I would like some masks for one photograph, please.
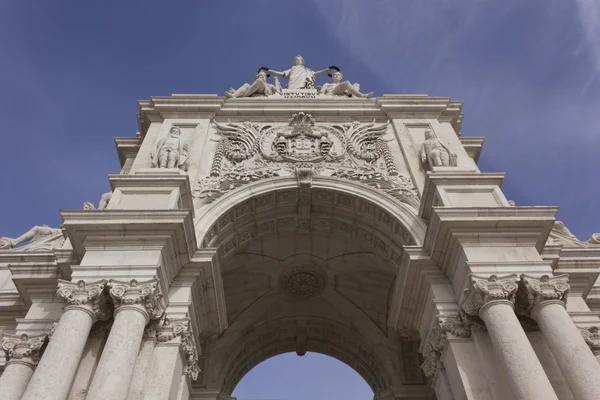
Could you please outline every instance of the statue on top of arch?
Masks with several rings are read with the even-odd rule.
[[[342,81],[343,76],[339,67],[332,65],[325,69],[315,71],[305,66],[304,58],[300,55],[296,55],[293,60],[293,67],[283,71],[278,71],[265,67],[259,68],[255,80],[252,84],[246,83],[237,89],[231,88],[224,95],[229,98],[254,97],[263,97],[276,95],[280,95],[287,90],[288,91],[311,89],[315,91],[315,95],[348,97],[367,98],[371,97],[373,93],[364,94],[360,92],[360,85],[357,83],[352,83],[348,81]],[[321,87],[316,85],[316,77],[326,73],[331,77],[331,83],[326,83]],[[285,78],[288,82],[286,86],[282,88],[278,78],[280,77]],[[267,79],[274,74],[274,84],[267,83]]]

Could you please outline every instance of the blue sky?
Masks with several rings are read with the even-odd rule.
[[[136,100],[175,93],[219,93],[251,80],[257,68],[264,65],[279,70],[289,67],[294,54],[303,54],[309,67],[318,70],[334,63],[342,68],[346,79],[360,82],[363,92],[387,93],[426,93],[465,101],[463,135],[487,137],[479,167],[486,172],[506,172],[505,193],[519,205],[561,205],[559,217],[583,241],[600,230],[600,183],[598,162],[600,151],[600,0],[376,1],[357,0],[144,2],[135,0],[92,2],[70,1],[36,2],[5,0],[0,3],[0,105],[3,175],[0,215],[0,235],[15,237],[36,224],[60,225],[58,210],[80,208],[83,201],[97,202],[100,195],[109,189],[107,174],[120,171],[112,137],[136,135]],[[286,359],[279,357],[259,368],[271,368],[271,375],[248,375],[275,384]],[[302,376],[315,368],[296,373],[298,390],[307,385]],[[260,398],[260,391],[248,391],[239,400]],[[295,399],[287,388],[283,388],[279,399]],[[354,393],[350,383],[344,387]]]

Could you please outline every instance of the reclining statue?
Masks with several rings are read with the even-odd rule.
[[[26,241],[30,241],[29,245],[36,243],[44,241],[46,239],[51,239],[54,235],[56,239],[62,238],[62,229],[57,229],[51,228],[45,225],[40,226],[35,226],[20,236],[16,238],[0,237],[0,250],[11,249]]]
[[[360,87],[358,83],[353,84],[348,81],[342,81],[343,75],[338,68],[334,67],[329,67],[335,70],[334,74],[329,74],[332,79],[331,83],[324,84],[320,90],[320,93],[325,95],[342,96],[353,96],[361,98],[370,98],[373,94],[373,92],[368,93],[364,94],[359,91]]]
[[[260,68],[256,76],[256,80],[251,84],[246,83],[236,90],[232,88],[225,92],[225,96],[231,98],[248,97],[265,96],[269,96],[274,94],[278,92],[278,88],[274,85],[267,83],[267,79],[269,76],[265,70],[267,68]]]
[[[99,201],[99,204],[97,209],[91,202],[84,202],[82,206],[82,209],[87,211],[94,210],[105,210],[112,197],[113,192],[107,192],[102,195]]]

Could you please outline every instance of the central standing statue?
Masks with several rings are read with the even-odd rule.
[[[269,69],[268,73],[272,74],[276,76],[280,76],[288,80],[287,89],[313,89],[315,86],[316,76],[329,72],[329,68],[318,71],[313,71],[304,65],[304,59],[301,55],[297,55],[293,60],[294,66],[291,68],[282,72],[275,71]]]

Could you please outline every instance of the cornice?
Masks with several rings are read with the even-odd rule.
[[[466,137],[462,136],[464,137],[460,137],[460,141],[470,158],[477,164],[481,153],[485,138],[483,137]]]
[[[595,246],[599,248],[589,247],[564,247],[560,249],[559,255],[554,267],[554,274],[568,274],[571,288],[571,293],[579,293],[585,300],[591,292],[600,274],[600,246]]]
[[[455,254],[454,247],[470,243],[480,245],[492,245],[504,246],[516,243],[525,244],[529,243],[541,252],[554,223],[558,207],[433,207],[424,243],[426,249],[436,263],[443,265],[447,257]]]
[[[436,188],[439,186],[467,186],[471,187],[478,186],[497,186],[500,188],[504,179],[504,173],[485,173],[471,172],[449,171],[441,172],[427,172],[426,178],[420,205],[419,214],[423,219],[428,220],[433,206],[441,205],[436,203]]]
[[[132,158],[136,156],[141,146],[143,139],[140,137],[115,137],[114,139],[120,163],[121,168],[123,167],[127,159],[128,158]]]
[[[445,97],[432,97],[425,95],[385,95],[381,98],[377,98],[377,102],[386,113],[392,118],[434,118],[441,122],[447,122],[451,124],[457,136],[460,136],[463,117],[461,101],[453,101],[449,98]]]
[[[161,122],[167,118],[213,118],[215,114],[222,106],[225,98],[215,95],[193,95],[175,94],[171,96],[163,96],[151,97],[150,100],[142,100],[138,101],[138,106],[139,110],[137,116],[141,137],[143,138],[147,130],[152,122]]]
[[[313,99],[287,99],[280,97],[267,97],[245,98],[227,99],[215,117],[224,119],[236,117],[241,117],[245,119],[262,118],[266,115],[270,117],[282,117],[282,121],[286,121],[292,113],[302,112],[309,113],[316,119],[327,117],[336,117],[341,120],[350,121],[363,118],[367,120],[388,118],[375,99],[343,98],[345,99],[332,98],[328,96],[319,96]]]
[[[103,243],[110,242],[114,245],[126,247],[130,243],[137,247],[141,241],[148,245],[154,243],[162,247],[165,240],[172,240],[174,247],[180,255],[184,255],[184,265],[188,261],[197,248],[192,216],[192,211],[188,209],[184,210],[178,209],[174,210],[59,210],[63,221],[63,226],[66,231],[74,249],[80,259],[85,253],[86,246],[93,245],[94,241],[98,240]]]
[[[158,172],[150,174],[142,174],[138,172],[134,175],[124,175],[112,174],[108,176],[112,190],[126,188],[138,189],[142,187],[144,191],[160,188],[169,189],[179,188],[179,197],[181,201],[181,209],[192,210],[192,218],[194,218],[194,207],[191,186],[188,175],[186,174],[175,175],[171,173],[165,174]]]

